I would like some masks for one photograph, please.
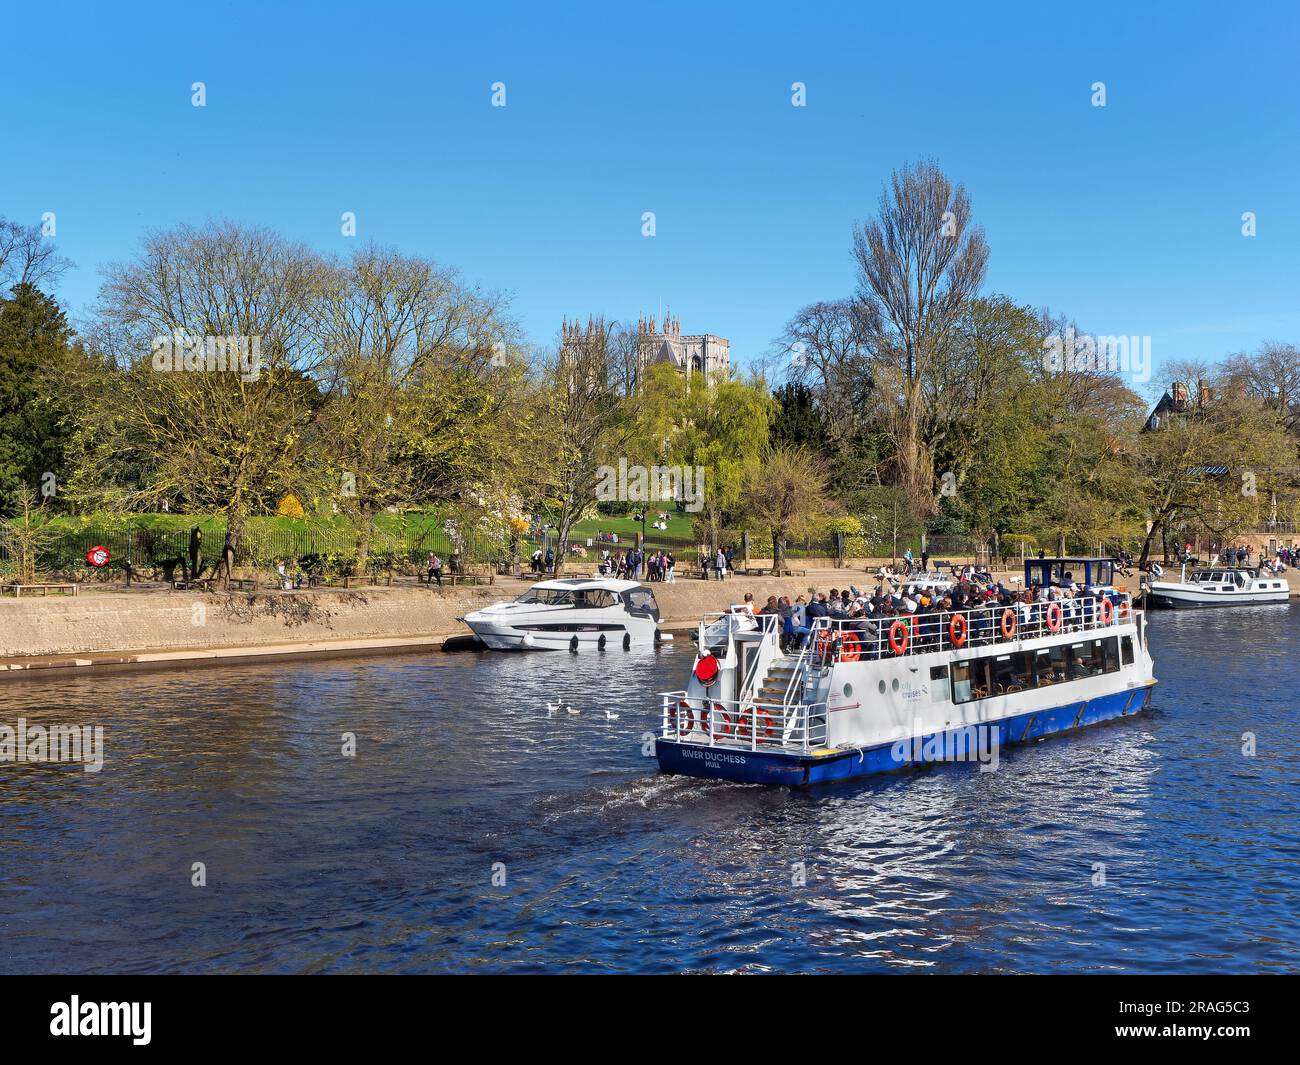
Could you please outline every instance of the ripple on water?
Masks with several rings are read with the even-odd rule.
[[[659,723],[654,693],[681,684],[689,649],[589,655],[419,655],[25,682],[0,691],[0,719],[103,724],[108,761],[98,776],[63,767],[9,766],[0,770],[0,923],[7,945],[3,969],[113,971],[791,971],[1295,971],[1300,965],[1300,904],[1294,871],[1300,854],[1300,782],[1288,757],[1300,677],[1292,652],[1300,611],[1255,613],[1248,637],[1228,614],[1161,614],[1150,625],[1160,681],[1150,714],[1007,752],[997,773],[955,765],[801,792],[658,775],[644,741]],[[207,887],[190,886],[193,862],[206,864]],[[344,733],[356,736],[356,757],[342,757]],[[555,702],[570,702],[581,714],[547,713]],[[1255,736],[1256,757],[1242,755],[1245,734]]]

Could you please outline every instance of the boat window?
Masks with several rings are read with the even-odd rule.
[[[1034,674],[1037,687],[1054,683],[1056,679],[1053,674],[1052,659],[1050,649],[1040,649],[1034,653]]]
[[[994,663],[993,678],[994,686],[991,691],[997,694],[1005,693],[1015,687],[1015,677],[1010,654],[995,657]]]
[[[1103,640],[1104,669],[1106,673],[1117,672],[1120,668],[1118,642],[1116,638],[1112,637]]]
[[[627,594],[627,601],[631,608],[635,610],[645,610],[655,608],[656,604],[654,596],[650,590],[642,588],[633,590]]]
[[[1134,654],[1133,639],[1131,635],[1126,635],[1121,638],[1122,659],[1123,665],[1131,665],[1134,661]]]
[[[533,588],[524,593],[515,601],[521,603],[534,603],[557,606],[573,605],[573,594],[570,590]]]
[[[954,663],[952,667],[952,681],[953,703],[959,703],[970,702],[972,695],[970,661]]]
[[[933,702],[949,702],[950,692],[949,671],[947,666],[931,667],[930,674],[930,689]]]
[[[577,592],[575,596],[575,605],[580,607],[597,608],[605,608],[615,604],[616,598],[610,591],[603,589],[590,589]]]
[[[1014,677],[1014,683],[1018,685],[1021,690],[1027,690],[1036,687],[1036,660],[1037,656],[1035,652],[1024,651],[1015,653],[1012,657]]]

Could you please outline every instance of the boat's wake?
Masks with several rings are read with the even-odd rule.
[[[654,774],[609,787],[591,789],[584,792],[546,796],[539,801],[544,823],[568,821],[577,816],[608,815],[631,809],[651,810],[678,809],[706,802],[719,792],[724,792],[747,786],[728,782],[658,774]]]

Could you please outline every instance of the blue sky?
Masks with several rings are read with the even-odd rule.
[[[564,315],[628,318],[670,307],[686,330],[730,337],[735,363],[763,353],[800,305],[853,291],[850,226],[871,214],[891,168],[926,155],[967,186],[992,250],[986,290],[1069,314],[1094,334],[1151,334],[1155,359],[1215,359],[1272,338],[1300,342],[1300,21],[1293,3],[1227,9],[1220,4],[932,5],[869,4],[613,5],[322,3],[97,4],[56,2],[7,11],[0,160],[0,215],[29,222],[56,211],[60,248],[78,264],[59,292],[75,315],[90,309],[104,262],[131,257],[144,230],[220,216],[269,225],[325,250],[349,251],[339,214],[355,211],[359,236],[457,265],[473,281],[512,293],[514,311],[532,340],[549,343]],[[191,107],[192,82],[206,82],[207,107]],[[807,84],[807,107],[791,107],[792,82]],[[1258,236],[1241,236],[1242,212],[1256,212]],[[657,236],[641,237],[642,212],[656,213]],[[495,81],[506,83],[507,107],[489,105]],[[1091,106],[1093,82],[1106,83],[1107,107]]]

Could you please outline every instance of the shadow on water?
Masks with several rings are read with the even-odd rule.
[[[444,969],[610,971],[1252,971],[1300,968],[1300,899],[1295,880],[1300,782],[1285,754],[1296,710],[1298,611],[1154,614],[1150,629],[1160,682],[1150,714],[1004,752],[996,773],[960,764],[803,792],[660,776],[645,741],[658,725],[657,691],[679,686],[690,664],[689,645],[626,653],[404,656],[53,680],[0,690],[0,719],[104,725],[107,762],[99,775],[66,766],[0,766],[0,915],[6,971],[423,971]],[[191,887],[193,862],[205,863],[207,886]],[[343,754],[346,733],[355,735],[355,758]],[[547,710],[566,701],[581,713]]]

